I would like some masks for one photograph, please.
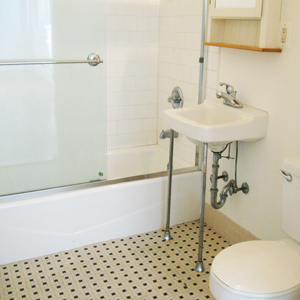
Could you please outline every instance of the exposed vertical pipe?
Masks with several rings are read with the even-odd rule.
[[[204,232],[204,221],[205,201],[206,186],[207,168],[208,147],[208,143],[204,143],[203,145],[203,149],[202,170],[202,194],[201,198],[200,217],[200,221],[199,238],[198,259],[195,269],[195,270],[199,272],[203,272],[204,271],[203,258],[203,251],[204,245],[203,247],[204,240],[204,236],[203,238]]]
[[[203,237],[204,233],[204,221],[205,199],[206,188],[207,166],[208,146],[207,142],[203,144],[203,149],[198,146],[196,148],[196,165],[202,165],[202,192],[201,199],[200,218],[199,241],[198,256],[198,260],[196,265],[195,270],[199,272],[204,272],[203,257],[203,245],[204,241]],[[206,24],[207,20],[208,0],[203,0],[202,21],[201,45],[200,50],[200,61],[199,59],[200,64],[199,85],[198,100],[198,104],[201,104],[203,101],[204,77],[204,68],[205,58],[204,60],[205,52],[205,48],[204,44],[206,36]]]
[[[201,35],[200,56],[200,60],[199,58],[200,66],[199,81],[198,100],[198,104],[202,103],[204,99],[203,100],[204,91],[203,93],[204,88],[204,84],[205,58],[205,48],[204,44],[206,37],[206,25],[207,21],[208,3],[209,0],[203,0],[202,19],[202,30]],[[200,167],[202,163],[201,161],[202,157],[201,148],[197,145],[196,150],[195,165]]]
[[[203,0],[202,22],[201,42],[200,51],[200,61],[199,59],[200,65],[199,85],[198,102],[199,104],[203,102],[203,98],[204,80],[204,73],[205,67],[204,69],[205,63],[205,48],[204,44],[206,37],[206,28],[207,18],[208,4],[208,0]]]
[[[238,156],[238,141],[236,141],[236,152],[235,167],[235,182],[236,186],[238,186],[237,177],[237,170]]]
[[[224,205],[222,201],[222,203],[218,203],[216,199],[217,199],[218,191],[217,185],[218,179],[219,161],[221,158],[221,154],[218,152],[213,152],[213,156],[212,173],[212,181],[211,179],[212,184],[211,189],[211,204],[215,209],[219,209],[220,208]]]
[[[174,136],[174,130],[170,129],[170,142],[169,157],[169,161],[168,180],[168,196],[167,211],[167,215],[166,226],[164,235],[163,240],[166,241],[167,241],[171,239],[170,228],[170,219],[171,205],[171,201],[172,181],[173,161]]]

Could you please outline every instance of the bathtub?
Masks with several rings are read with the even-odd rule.
[[[108,151],[107,156],[108,178],[110,180],[119,178],[123,178],[145,174],[151,174],[153,173],[167,171],[167,167],[169,160],[169,152],[161,146],[157,145],[152,145],[150,146],[146,146],[129,148],[113,150]],[[173,169],[177,169],[191,167],[189,163],[182,159],[174,155],[173,164]]]
[[[125,182],[95,186],[72,191],[63,192],[44,196],[39,193],[37,197],[29,199],[0,203],[0,265],[5,264],[83,246],[94,243],[149,231],[165,227],[165,221],[168,183],[166,176]],[[171,224],[177,224],[197,219],[199,218],[200,204],[200,171],[196,171],[173,175],[172,203]]]

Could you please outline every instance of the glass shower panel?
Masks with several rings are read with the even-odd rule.
[[[93,67],[86,63],[74,64],[0,65],[0,194],[5,195],[23,192],[77,184],[106,179],[106,114],[105,91],[105,68],[103,63]],[[86,60],[90,53],[97,53],[105,61],[104,16],[104,0],[0,0],[0,61],[65,60]]]

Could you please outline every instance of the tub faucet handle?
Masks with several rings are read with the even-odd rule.
[[[171,102],[174,109],[181,108],[183,106],[183,102],[184,100],[182,90],[181,91],[180,87],[175,87],[172,92],[171,98],[170,96],[168,99],[168,101],[170,104]]]

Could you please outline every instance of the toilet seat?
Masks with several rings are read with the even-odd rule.
[[[297,286],[289,290],[284,291],[279,293],[273,293],[265,294],[251,293],[239,291],[227,286],[223,283],[212,273],[210,275],[210,289],[212,293],[216,300],[261,300],[265,299],[272,300],[300,300],[300,285]]]
[[[300,299],[300,251],[292,247],[283,241],[253,241],[249,242],[245,242],[234,245],[220,252],[214,260],[211,268],[210,287],[213,295],[218,299],[226,300],[243,299],[274,299],[279,300],[284,299]],[[225,294],[228,294],[228,298],[226,298]]]

